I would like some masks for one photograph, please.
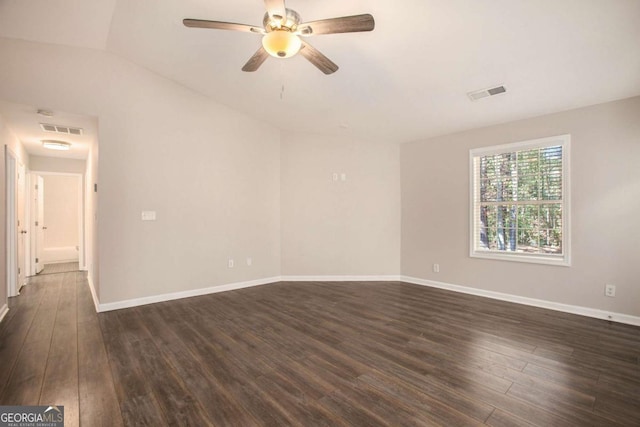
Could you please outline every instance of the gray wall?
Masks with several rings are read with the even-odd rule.
[[[281,161],[282,275],[400,275],[400,195],[399,146],[395,144],[384,144],[347,138],[296,133],[283,135]],[[338,173],[338,181],[333,181],[333,173]],[[341,173],[346,173],[346,181],[341,180]]]
[[[498,292],[638,316],[640,311],[640,229],[637,225],[640,212],[640,97],[629,99],[402,145],[401,150],[402,214],[402,275]],[[469,258],[469,149],[551,136],[571,133],[571,202],[572,266],[563,267]],[[604,298],[604,283],[616,284],[617,298]],[[432,263],[440,263],[440,273],[432,273]]]

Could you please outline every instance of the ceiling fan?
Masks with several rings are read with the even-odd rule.
[[[300,16],[296,11],[286,8],[283,0],[265,0],[266,11],[263,21],[263,27],[218,21],[194,19],[184,19],[183,24],[188,27],[239,31],[250,32],[263,35],[262,45],[243,67],[241,71],[250,72],[256,71],[270,55],[277,58],[289,58],[299,53],[324,73],[331,74],[338,70],[338,66],[315,48],[302,39],[314,35],[372,31],[375,26],[374,17],[369,14],[354,15],[308,22],[301,22]]]

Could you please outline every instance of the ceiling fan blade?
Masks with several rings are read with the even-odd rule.
[[[286,8],[284,0],[265,0],[265,5],[266,9],[270,16],[278,16],[282,18],[286,16]]]
[[[225,22],[219,21],[215,21],[195,19],[183,19],[183,24],[188,27],[193,28],[201,28],[214,29],[227,30],[249,32],[264,34],[265,30],[262,28],[249,25]]]
[[[269,56],[268,52],[261,46],[255,54],[249,59],[247,63],[243,66],[242,71],[249,72],[253,72],[257,70],[264,62]]]
[[[339,67],[324,55],[312,46],[307,43],[303,41],[302,46],[300,53],[303,56],[319,69],[325,74],[331,74],[338,70]]]
[[[375,22],[373,16],[369,14],[363,14],[359,15],[349,16],[307,22],[299,25],[297,32],[301,35],[306,36],[324,34],[372,31],[375,27]]]

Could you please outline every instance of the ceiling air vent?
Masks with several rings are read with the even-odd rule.
[[[71,135],[77,135],[79,136],[83,134],[83,130],[80,128],[65,126],[48,124],[40,123],[40,125],[43,131]]]
[[[470,92],[467,94],[472,101],[476,101],[483,98],[500,94],[506,92],[506,88],[503,86],[498,86],[496,87]]]

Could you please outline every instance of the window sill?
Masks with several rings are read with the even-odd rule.
[[[568,255],[558,256],[538,256],[529,254],[505,253],[500,253],[484,251],[472,251],[469,257],[476,258],[489,259],[503,261],[530,263],[549,265],[565,267],[569,267],[571,264]]]

